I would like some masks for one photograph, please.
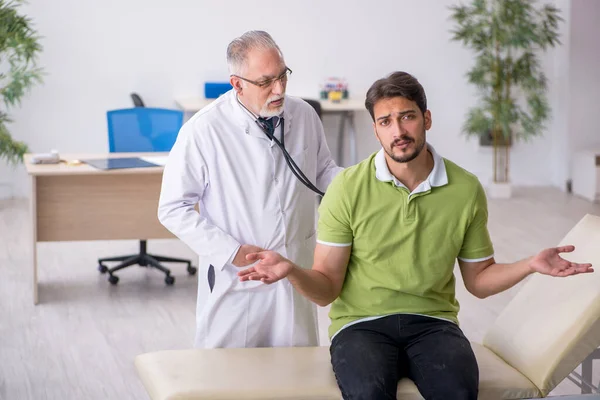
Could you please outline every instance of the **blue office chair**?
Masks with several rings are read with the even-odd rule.
[[[155,108],[137,107],[136,108],[107,111],[109,152],[167,152],[171,150],[183,122],[183,111]],[[98,259],[100,273],[109,273],[108,281],[113,285],[118,283],[119,278],[113,274],[117,271],[135,264],[145,267],[152,267],[166,273],[165,284],[172,285],[176,280],[171,274],[170,270],[163,266],[160,262],[186,263],[188,273],[192,275],[196,273],[197,268],[193,267],[190,260],[147,254],[147,240],[140,240],[140,250],[138,254]],[[104,264],[106,262],[120,262],[116,266],[109,268]]]
[[[139,94],[132,92],[130,95],[135,107],[145,107],[145,105]]]

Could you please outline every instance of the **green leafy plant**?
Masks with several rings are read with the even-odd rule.
[[[467,74],[467,80],[477,88],[480,96],[478,105],[469,110],[463,129],[464,133],[481,137],[491,136],[494,150],[493,171],[494,182],[509,182],[509,150],[514,138],[525,140],[543,133],[550,111],[546,97],[547,79],[541,69],[539,53],[560,43],[558,25],[562,19],[557,8],[549,4],[536,7],[536,0],[473,0],[467,5],[451,5],[451,18],[456,24],[452,39],[460,42],[475,52],[475,63]]]
[[[21,99],[35,83],[42,83],[42,70],[36,66],[36,59],[42,48],[39,42],[40,38],[32,26],[32,20],[18,13],[18,7],[24,2],[19,0],[10,1],[0,0],[0,95],[4,107],[0,109],[0,159],[5,159],[8,163],[15,164],[21,161],[28,148],[25,143],[14,140],[9,132],[8,125],[11,121],[8,114],[8,108],[20,105]]]

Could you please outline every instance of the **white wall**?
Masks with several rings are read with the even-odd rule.
[[[572,22],[571,15],[571,0],[558,0],[557,5],[562,11],[565,22],[561,24],[561,45],[554,51],[553,68],[549,73],[549,95],[550,105],[552,109],[551,122],[554,128],[551,133],[552,147],[552,167],[549,172],[553,178],[553,184],[561,189],[566,190],[566,182],[570,177],[569,167],[570,157],[570,149],[568,140],[569,120],[569,109],[570,105],[569,98],[570,89],[569,74],[571,59],[570,53],[571,29]]]
[[[553,183],[560,188],[565,188],[565,182],[572,177],[571,164],[576,152],[581,150],[592,149],[600,150],[600,129],[595,119],[600,111],[600,55],[600,44],[597,39],[600,35],[600,1],[576,0],[558,0],[558,5],[563,7],[566,13],[567,22],[562,41],[564,45],[555,52],[554,77],[552,98],[554,111],[553,156]]]
[[[569,107],[568,137],[567,141],[570,145],[570,150],[574,152],[594,147],[600,150],[600,127],[596,119],[600,112],[600,41],[600,1],[572,0],[571,11],[570,55],[569,78]]]
[[[318,96],[318,84],[328,76],[345,76],[350,82],[351,95],[363,99],[367,89],[375,80],[395,70],[405,70],[417,76],[426,89],[434,120],[428,139],[440,153],[477,174],[485,184],[491,176],[491,157],[488,149],[480,149],[475,140],[468,141],[459,133],[466,110],[476,101],[473,88],[467,85],[463,75],[472,61],[472,54],[448,39],[452,25],[447,7],[457,1],[380,0],[375,2],[332,0],[249,1],[150,0],[56,0],[31,2],[23,8],[33,19],[43,39],[44,50],[40,62],[47,74],[44,86],[36,87],[12,115],[15,121],[10,130],[17,139],[26,141],[34,153],[57,149],[61,152],[107,152],[105,110],[131,106],[130,91],[138,91],[149,106],[174,107],[174,96],[201,94],[204,80],[227,80],[225,49],[231,39],[249,29],[263,29],[269,31],[282,48],[288,64],[294,71],[287,93],[304,96]],[[512,180],[517,185],[561,185],[555,165],[555,143],[559,142],[560,119],[551,121],[546,135],[527,144],[517,144],[512,153]],[[18,196],[27,194],[27,182],[23,167],[13,170],[0,165],[0,186]],[[372,132],[368,113],[357,114],[359,133],[359,159],[363,158],[378,148]],[[336,146],[337,120],[327,116],[324,122],[332,151]],[[558,52],[552,51],[544,59],[549,76],[555,75]],[[554,88],[552,97],[561,93]]]

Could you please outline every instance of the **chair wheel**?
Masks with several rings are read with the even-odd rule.
[[[191,275],[195,275],[197,271],[197,268],[190,265],[190,266],[187,267],[187,272]]]
[[[117,276],[111,275],[108,277],[108,281],[113,285],[116,285],[118,283],[119,279]]]
[[[175,281],[175,278],[173,276],[167,275],[165,278],[165,283],[168,285],[173,285]]]
[[[109,269],[105,266],[101,264],[99,264],[98,267],[98,271],[103,274],[107,272],[108,270]]]

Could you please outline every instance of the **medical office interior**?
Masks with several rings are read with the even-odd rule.
[[[134,108],[134,92],[146,107],[184,111],[184,122],[209,101],[205,99],[205,82],[229,82],[225,53],[229,41],[250,29],[269,31],[282,50],[291,71],[286,94],[322,102],[321,117],[330,150],[339,164],[347,168],[380,149],[364,104],[366,91],[374,81],[400,69],[416,76],[424,87],[434,123],[426,138],[439,154],[475,174],[487,189],[489,209],[489,228],[498,261],[513,262],[557,244],[587,214],[600,216],[600,141],[596,119],[600,102],[600,0],[545,0],[560,9],[560,44],[539,53],[541,68],[548,80],[547,99],[552,112],[539,136],[511,143],[509,193],[493,184],[493,146],[482,144],[479,138],[465,135],[462,128],[469,108],[480,102],[476,88],[466,80],[475,58],[473,51],[452,39],[451,6],[461,4],[460,0],[286,1],[107,0],[103,1],[34,0],[18,7],[18,12],[30,18],[42,47],[37,60],[44,81],[32,85],[17,105],[0,109],[11,117],[6,126],[13,139],[28,145],[28,155],[18,163],[0,162],[0,399],[144,399],[149,398],[132,362],[137,355],[160,350],[192,348],[198,278],[196,254],[176,238],[166,236],[147,240],[147,252],[191,261],[191,265],[166,262],[174,282],[165,282],[165,274],[153,268],[129,267],[115,273],[119,280],[111,283],[98,269],[98,258],[139,253],[143,237],[127,239],[92,215],[79,224],[78,192],[64,188],[55,199],[60,213],[53,224],[31,215],[45,207],[40,199],[32,206],[32,176],[53,165],[31,165],[31,156],[57,151],[66,174],[89,166],[76,160],[105,157],[109,152],[107,111]],[[525,282],[491,298],[477,299],[466,291],[457,272],[457,294],[461,307],[458,319],[468,339],[478,342]],[[111,200],[131,226],[147,222],[125,189],[116,200],[107,189],[82,200],[102,206]],[[552,397],[594,392],[571,374],[551,390]],[[330,78],[341,78],[347,85],[347,99],[321,98],[322,90]],[[320,344],[327,347],[328,308],[319,308]],[[600,383],[600,361],[586,359],[591,368],[591,384]],[[159,192],[147,189],[148,208],[156,206]],[[543,325],[530,333],[534,337],[548,334]],[[9,67],[0,52],[0,74]],[[156,214],[148,213],[149,224],[156,224]],[[50,188],[38,182],[38,194]],[[98,238],[89,233],[101,229]],[[72,228],[79,237],[68,236]],[[580,365],[573,371],[581,377]]]

